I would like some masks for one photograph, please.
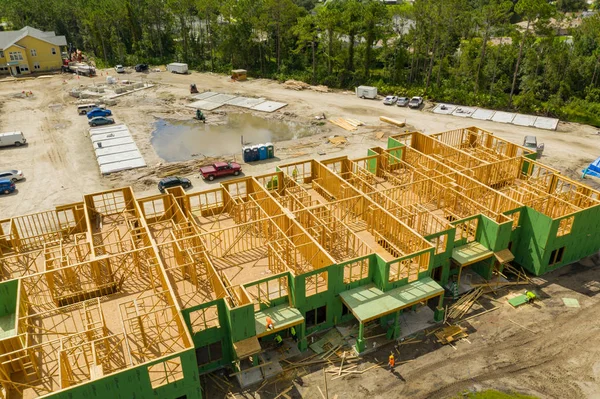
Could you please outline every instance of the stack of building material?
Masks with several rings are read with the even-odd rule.
[[[447,318],[453,319],[457,319],[462,317],[469,311],[472,306],[483,293],[483,288],[480,287],[474,290],[469,293],[464,295],[455,303],[451,306],[448,310]]]
[[[364,125],[364,123],[358,120],[353,119],[343,118],[339,117],[341,118],[330,119],[329,121],[334,124],[344,129],[350,131],[356,131],[358,126]]]
[[[438,342],[442,344],[449,344],[460,339],[468,337],[468,334],[466,333],[466,329],[460,326],[456,325],[453,325],[446,327],[439,331],[435,332],[435,336],[438,338]]]
[[[310,87],[310,85],[304,82],[295,80],[287,80],[287,81],[283,83],[284,87],[288,89],[299,90],[301,90],[306,89]]]

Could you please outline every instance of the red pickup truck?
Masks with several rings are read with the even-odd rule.
[[[211,181],[218,177],[230,175],[239,175],[241,171],[241,166],[234,162],[218,162],[211,165],[199,168],[203,179],[207,179]]]

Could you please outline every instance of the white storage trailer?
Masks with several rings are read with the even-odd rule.
[[[377,89],[376,87],[366,86],[360,86],[356,88],[356,93],[357,97],[362,98],[375,99],[377,96]]]
[[[185,63],[171,63],[167,65],[167,71],[174,73],[183,74],[187,74],[188,72],[188,65]]]

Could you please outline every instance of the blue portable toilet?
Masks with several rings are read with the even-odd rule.
[[[252,152],[251,147],[245,146],[243,148],[243,158],[244,162],[251,162],[252,160]]]
[[[267,159],[268,156],[267,147],[265,144],[260,144],[259,147],[259,160],[263,160]]]
[[[267,148],[267,159],[274,158],[274,147],[273,143],[269,143],[271,142],[265,144]]]
[[[259,147],[255,145],[251,147],[251,151],[252,155],[251,160],[254,161],[258,161],[259,159]]]

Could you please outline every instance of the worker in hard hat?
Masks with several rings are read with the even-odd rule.
[[[526,290],[525,295],[527,298],[527,302],[531,304],[535,303],[534,302],[537,298],[535,293],[531,291],[527,291]]]
[[[283,341],[282,337],[278,334],[276,334],[274,340],[275,338],[275,340],[277,347],[281,347],[283,345]]]
[[[265,322],[266,320],[266,326],[268,330],[270,330],[274,329],[274,324],[272,319],[268,316],[267,315]]]
[[[388,360],[388,364],[391,370],[393,371],[395,364],[395,359],[393,353],[394,352],[390,352],[390,354]]]
[[[296,343],[298,340],[298,339],[295,327],[293,326],[290,328],[290,332],[291,336]]]

